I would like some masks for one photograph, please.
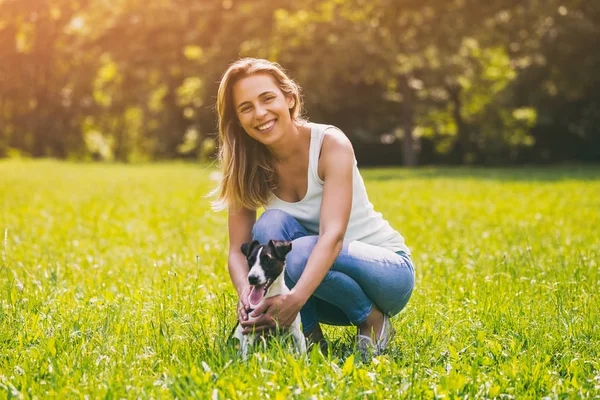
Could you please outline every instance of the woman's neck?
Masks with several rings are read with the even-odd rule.
[[[304,134],[305,129],[307,129],[306,125],[301,125],[293,123],[292,128],[277,142],[268,147],[269,152],[273,155],[277,163],[288,163],[293,160],[298,156],[302,157],[305,152],[306,142],[306,138]]]

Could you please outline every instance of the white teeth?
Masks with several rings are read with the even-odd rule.
[[[259,126],[257,126],[257,129],[262,131],[266,130],[270,128],[274,125],[275,121],[271,121]]]

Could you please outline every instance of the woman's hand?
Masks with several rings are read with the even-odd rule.
[[[263,331],[271,329],[277,326],[281,328],[289,328],[296,318],[300,310],[303,306],[305,302],[301,297],[292,292],[291,293],[270,298],[264,300],[261,305],[254,310],[250,315],[255,320],[249,321],[241,321],[244,334],[253,333],[259,333]]]
[[[248,298],[250,291],[250,287],[246,286],[242,291],[239,297],[237,306],[238,318],[241,323],[248,320],[248,313],[250,309]]]

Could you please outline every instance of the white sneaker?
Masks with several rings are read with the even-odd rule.
[[[390,318],[384,314],[382,328],[379,337],[377,341],[377,346],[378,354],[381,354],[387,347],[389,343],[394,336],[395,335],[395,331],[392,326]]]
[[[360,354],[361,360],[365,363],[369,362],[372,358],[378,355],[378,351],[377,346],[373,344],[370,337],[368,336],[358,334],[356,340],[356,346]]]
[[[388,316],[384,314],[382,327],[376,344],[374,344],[369,336],[357,334],[357,342],[356,344],[363,362],[368,362],[374,357],[379,355],[384,351],[395,334],[395,331]]]

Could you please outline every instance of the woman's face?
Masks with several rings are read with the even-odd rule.
[[[269,74],[255,74],[243,78],[233,85],[233,98],[236,114],[244,130],[253,138],[266,145],[274,144],[292,124],[290,109],[293,105],[294,97],[286,97]]]

